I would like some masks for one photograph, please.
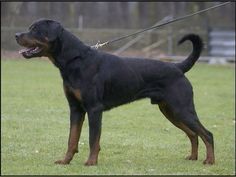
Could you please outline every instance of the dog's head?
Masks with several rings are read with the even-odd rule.
[[[26,48],[19,51],[25,58],[29,59],[29,58],[45,56],[49,57],[51,53],[51,49],[53,45],[53,43],[61,34],[63,30],[63,27],[59,24],[61,23],[52,20],[44,19],[40,19],[32,24],[29,28],[29,32],[16,33],[15,35],[17,43]]]

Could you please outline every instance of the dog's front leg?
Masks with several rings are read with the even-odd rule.
[[[102,111],[103,110],[98,107],[94,108],[89,111],[88,110],[89,128],[89,139],[90,153],[88,159],[85,163],[86,166],[96,165],[97,163],[98,158],[98,154],[100,150],[100,144],[99,144],[101,132]]]
[[[68,148],[65,156],[64,159],[56,161],[55,163],[58,164],[69,164],[72,159],[74,155],[74,154],[78,152],[78,143],[80,136],[82,128],[82,127],[84,120],[85,113],[80,110],[77,108],[71,108],[70,123],[70,130],[68,142]]]
[[[85,113],[85,112],[80,102],[77,97],[75,97],[73,93],[69,91],[69,90],[64,84],[64,89],[66,97],[68,101],[70,109],[70,130],[68,142],[68,148],[65,156],[64,159],[56,161],[55,163],[58,164],[69,164],[72,159],[74,155],[74,154],[78,152],[78,144],[80,137],[82,126],[84,121]]]

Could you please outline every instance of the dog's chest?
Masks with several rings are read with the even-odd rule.
[[[69,87],[70,92],[76,97],[78,101],[82,101],[81,92],[81,90],[79,89],[75,89],[71,87]]]
[[[73,95],[78,101],[82,101],[81,90],[78,88],[74,88],[70,86],[66,85],[64,85],[64,89],[66,94]]]

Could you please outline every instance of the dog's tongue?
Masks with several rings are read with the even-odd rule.
[[[19,53],[22,54],[22,53],[30,51],[34,49],[36,47],[30,47],[32,48],[28,48],[20,50]]]

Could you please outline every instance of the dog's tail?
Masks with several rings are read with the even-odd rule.
[[[184,72],[182,73],[184,73],[190,70],[194,64],[198,59],[201,53],[203,48],[203,44],[202,39],[197,35],[193,34],[189,34],[185,36],[180,40],[179,39],[178,46],[187,40],[191,41],[193,46],[193,49],[191,53],[183,62],[175,64]]]

